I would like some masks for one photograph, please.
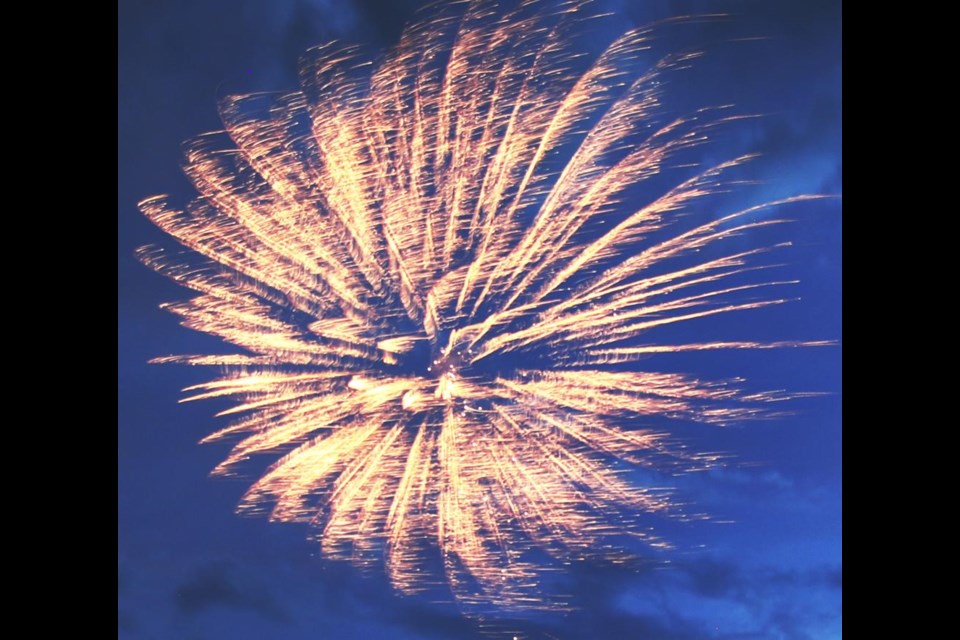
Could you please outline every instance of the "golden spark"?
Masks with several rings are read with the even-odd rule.
[[[646,417],[724,423],[765,414],[764,406],[784,394],[745,394],[734,385],[624,364],[687,351],[776,348],[801,344],[740,341],[664,344],[647,339],[658,327],[783,303],[787,299],[764,293],[785,282],[751,280],[772,247],[723,250],[724,241],[781,222],[759,212],[813,196],[799,196],[731,213],[704,224],[689,224],[690,205],[726,187],[722,176],[748,156],[699,170],[674,186],[638,197],[633,187],[663,174],[680,152],[705,143],[716,126],[736,118],[709,109],[663,121],[659,113],[662,75],[688,65],[697,53],[670,55],[640,70],[637,52],[648,47],[651,30],[631,29],[588,64],[566,44],[571,27],[582,22],[583,0],[569,0],[548,10],[529,0],[510,10],[477,0],[455,9],[439,9],[413,23],[383,61],[369,66],[355,48],[330,44],[311,49],[302,59],[300,92],[233,96],[220,105],[225,130],[202,136],[185,145],[185,171],[201,195],[180,211],[158,196],[140,203],[146,216],[190,251],[180,255],[145,246],[139,253],[144,263],[199,293],[187,302],[165,305],[190,328],[212,334],[241,349],[237,354],[170,356],[155,361],[220,366],[224,377],[189,388],[191,400],[231,396],[238,404],[220,414],[242,416],[203,442],[236,437],[234,449],[214,473],[228,475],[261,454],[282,454],[244,494],[239,510],[316,526],[324,556],[384,567],[393,586],[407,594],[425,589],[440,572],[459,603],[519,608],[558,606],[537,585],[545,570],[578,558],[618,554],[609,538],[626,531],[652,545],[662,544],[636,516],[670,511],[669,495],[624,476],[632,465],[689,469],[711,464],[716,456],[686,454],[661,430],[635,428]]]

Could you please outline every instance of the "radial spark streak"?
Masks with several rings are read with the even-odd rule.
[[[701,469],[717,459],[675,446],[668,429],[643,426],[681,421],[724,423],[767,415],[766,405],[786,394],[739,392],[738,384],[657,370],[658,358],[682,352],[790,347],[801,343],[717,340],[688,343],[658,342],[656,332],[669,325],[781,304],[790,281],[756,277],[781,245],[744,249],[743,238],[780,222],[770,209],[814,197],[798,196],[697,222],[688,213],[728,185],[723,179],[750,156],[691,171],[663,189],[683,153],[707,142],[717,128],[739,118],[717,108],[666,118],[661,107],[661,79],[689,65],[698,53],[672,54],[643,69],[638,61],[653,35],[646,28],[627,31],[589,62],[567,44],[571,32],[587,23],[583,0],[554,3],[524,0],[509,10],[478,0],[426,13],[408,27],[396,47],[373,66],[353,47],[327,43],[302,57],[300,92],[233,96],[220,103],[224,129],[185,144],[185,171],[201,194],[182,211],[158,196],[141,203],[144,214],[189,251],[140,250],[143,262],[199,294],[191,300],[167,305],[190,328],[211,334],[240,349],[235,354],[170,356],[156,361],[219,366],[225,376],[190,388],[187,400],[235,398],[236,404],[220,413],[238,417],[204,441],[234,438],[233,450],[214,472],[226,476],[271,453],[273,462],[244,494],[239,510],[316,526],[324,556],[384,568],[393,586],[416,593],[441,576],[460,603],[521,608],[559,605],[537,586],[545,571],[577,558],[619,554],[610,536],[625,532],[654,546],[664,544],[641,525],[650,514],[670,514],[674,505],[666,492],[635,481],[625,469]]]

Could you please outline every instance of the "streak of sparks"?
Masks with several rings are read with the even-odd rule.
[[[223,367],[226,377],[189,388],[189,400],[234,397],[239,403],[221,414],[242,416],[204,441],[240,437],[215,474],[230,475],[255,455],[283,453],[245,493],[239,510],[318,526],[324,556],[384,567],[394,587],[409,594],[427,588],[431,553],[458,602],[516,608],[558,606],[539,592],[538,579],[550,564],[536,559],[536,549],[561,561],[616,552],[606,538],[624,529],[654,545],[662,544],[634,516],[671,510],[667,494],[632,483],[615,460],[643,466],[703,467],[715,460],[673,448],[666,433],[623,427],[647,416],[721,424],[766,414],[765,403],[785,397],[774,393],[745,395],[735,385],[618,365],[661,354],[728,349],[758,349],[821,344],[741,341],[658,344],[641,339],[657,327],[786,302],[763,292],[787,283],[743,280],[772,248],[696,253],[780,220],[755,215],[762,209],[812,198],[799,196],[741,211],[686,229],[679,213],[722,188],[722,173],[750,159],[745,156],[702,171],[631,210],[627,189],[660,174],[679,152],[704,143],[715,126],[734,119],[702,111],[655,126],[663,74],[687,65],[697,54],[670,55],[646,70],[636,70],[636,53],[648,46],[649,30],[635,29],[619,37],[584,70],[564,39],[586,2],[570,0],[549,11],[530,0],[507,12],[480,0],[456,11],[443,9],[409,26],[396,47],[370,73],[356,49],[330,44],[310,50],[301,63],[302,91],[279,95],[255,94],[228,98],[220,106],[225,129],[187,143],[185,171],[201,194],[183,211],[154,196],[140,205],[149,219],[191,251],[181,256],[150,247],[140,250],[143,262],[200,294],[191,301],[167,305],[187,327],[215,335],[243,350],[233,355],[172,356],[156,360]]]

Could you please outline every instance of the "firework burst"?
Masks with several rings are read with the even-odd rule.
[[[689,64],[696,54],[674,54],[640,70],[637,55],[651,34],[638,29],[620,36],[588,65],[565,44],[585,2],[573,0],[547,10],[528,0],[508,12],[482,0],[422,18],[406,29],[398,45],[373,67],[353,48],[329,44],[312,50],[302,59],[300,92],[236,96],[221,102],[224,129],[187,143],[185,170],[201,195],[181,211],[157,196],[140,204],[146,216],[190,250],[176,255],[151,246],[140,250],[143,262],[199,293],[191,301],[166,305],[189,326],[241,348],[237,354],[172,356],[157,361],[220,366],[225,376],[192,388],[188,400],[234,397],[238,404],[221,413],[240,417],[204,441],[235,438],[234,449],[214,473],[229,476],[258,455],[280,456],[245,493],[239,510],[317,526],[324,556],[384,567],[393,585],[408,594],[428,587],[431,574],[442,574],[458,602],[513,607],[557,606],[536,586],[543,570],[578,557],[617,554],[608,540],[620,531],[662,545],[641,523],[644,515],[671,511],[668,495],[627,479],[623,464],[681,469],[708,466],[715,458],[677,450],[662,430],[637,428],[645,417],[721,423],[762,415],[779,394],[744,394],[733,385],[626,364],[658,354],[725,349],[763,349],[798,344],[743,341],[666,344],[653,340],[657,327],[783,303],[775,281],[751,279],[772,247],[723,250],[724,241],[778,221],[755,213],[806,195],[730,213],[703,225],[684,225],[683,211],[723,187],[723,174],[747,157],[700,169],[676,185],[637,197],[636,185],[656,182],[680,153],[705,142],[715,127],[735,118],[710,109],[666,120],[658,111],[661,76]]]

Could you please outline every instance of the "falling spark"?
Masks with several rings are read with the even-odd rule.
[[[393,585],[405,594],[426,590],[439,572],[460,604],[515,608],[560,606],[539,587],[543,572],[579,557],[621,557],[609,538],[625,531],[655,547],[665,544],[639,524],[643,515],[672,513],[674,503],[664,491],[633,482],[623,471],[635,466],[676,470],[704,468],[717,460],[674,446],[668,432],[634,426],[655,418],[722,424],[770,414],[764,406],[786,394],[741,392],[734,382],[713,382],[648,368],[651,358],[683,352],[791,347],[824,343],[727,341],[663,344],[647,337],[659,327],[784,303],[776,292],[789,282],[750,279],[776,247],[722,250],[728,240],[780,222],[762,210],[814,197],[799,196],[739,211],[697,226],[681,213],[724,188],[723,174],[751,158],[738,157],[636,200],[630,188],[663,174],[680,153],[704,143],[719,125],[737,118],[706,109],[664,122],[659,117],[661,77],[688,65],[697,53],[669,55],[647,69],[638,69],[638,51],[649,47],[650,29],[628,30],[588,64],[565,43],[571,28],[583,21],[583,0],[569,0],[549,10],[530,0],[509,11],[479,0],[440,10],[409,25],[395,49],[373,67],[352,47],[329,44],[310,50],[301,62],[302,91],[280,95],[254,94],[228,98],[220,105],[225,130],[199,137],[185,146],[185,171],[201,194],[182,211],[156,196],[140,203],[147,217],[190,250],[182,255],[147,246],[139,252],[144,263],[200,294],[190,301],[167,305],[190,328],[212,334],[241,349],[236,354],[172,356],[155,360],[222,367],[225,377],[188,388],[189,399],[235,398],[236,405],[220,414],[242,416],[204,441],[235,438],[234,449],[214,473],[229,476],[256,455],[282,454],[244,494],[239,510],[318,527],[323,556],[384,567]]]

